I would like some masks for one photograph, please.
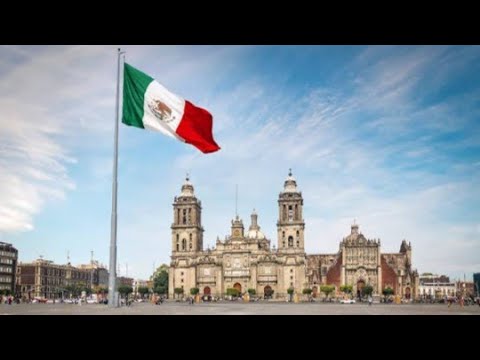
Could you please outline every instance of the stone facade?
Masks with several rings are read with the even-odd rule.
[[[286,297],[288,288],[293,288],[296,293],[301,293],[304,288],[311,288],[315,297],[319,292],[321,284],[335,285],[337,289],[344,284],[352,285],[356,294],[365,285],[372,285],[375,293],[381,293],[384,287],[390,286],[398,294],[407,297],[415,296],[418,285],[418,274],[411,269],[411,246],[403,241],[399,253],[391,254],[380,254],[380,240],[366,239],[359,231],[358,225],[352,225],[351,234],[342,240],[338,254],[323,254],[307,255],[305,251],[303,207],[303,198],[295,179],[290,171],[278,200],[277,247],[264,235],[258,223],[258,216],[255,211],[251,215],[251,223],[247,231],[238,215],[231,221],[231,233],[222,242],[218,237],[214,249],[203,249],[203,228],[201,222],[201,203],[195,196],[193,186],[187,177],[179,196],[175,197],[173,205],[174,219],[172,226],[172,246],[171,265],[169,271],[169,296],[174,297],[174,288],[183,288],[185,294],[189,294],[191,288],[199,288],[201,295],[223,296],[229,288],[235,288],[244,294],[248,289],[254,289],[259,296],[272,295],[277,298]]]
[[[18,257],[18,250],[10,244],[2,242],[0,242],[0,291],[4,292],[8,292],[13,295],[15,294],[15,287],[16,279],[15,281],[16,272]]]

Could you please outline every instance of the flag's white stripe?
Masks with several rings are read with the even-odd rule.
[[[178,127],[183,116],[185,105],[185,100],[182,98],[172,93],[154,79],[147,87],[144,97],[144,113],[142,121],[145,128],[150,130],[162,132],[164,134],[182,141],[185,141],[175,133]],[[157,101],[160,101],[166,105],[172,112],[163,120],[151,110],[157,106]]]

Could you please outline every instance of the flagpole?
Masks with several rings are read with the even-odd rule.
[[[116,101],[115,121],[114,144],[113,176],[112,187],[112,203],[111,226],[110,257],[108,299],[108,306],[112,308],[117,307],[116,286],[116,274],[117,252],[117,179],[118,157],[118,143],[119,121],[119,108],[120,86],[121,55],[125,53],[118,47],[117,62],[117,78]]]

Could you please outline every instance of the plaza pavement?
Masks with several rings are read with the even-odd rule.
[[[167,302],[161,305],[155,305],[148,303],[135,303],[130,307],[122,307],[112,309],[105,305],[89,304],[78,305],[70,304],[24,304],[0,305],[0,315],[127,315],[335,315],[339,314],[346,315],[480,315],[480,306],[476,305],[461,307],[455,304],[450,308],[444,304],[404,304],[400,305],[390,304],[374,304],[370,306],[366,304],[309,303],[299,303],[261,302],[252,303],[232,302],[203,303],[191,305],[184,302]]]

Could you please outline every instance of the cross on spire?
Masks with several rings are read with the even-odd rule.
[[[292,171],[290,167],[289,170],[289,176],[292,176]]]

